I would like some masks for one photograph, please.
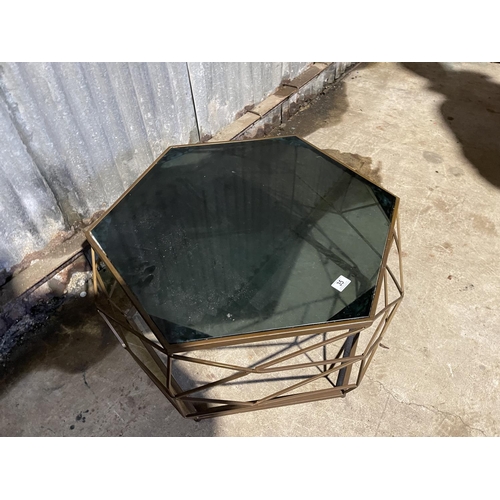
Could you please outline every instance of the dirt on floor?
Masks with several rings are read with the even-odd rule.
[[[14,370],[17,364],[21,363],[47,339],[51,337],[53,332],[57,330],[56,326],[66,314],[75,318],[75,312],[82,304],[81,300],[92,292],[90,285],[92,273],[88,262],[84,255],[80,255],[44,283],[8,304],[2,309],[2,319],[4,330],[1,335],[0,346],[0,377],[5,377]]]

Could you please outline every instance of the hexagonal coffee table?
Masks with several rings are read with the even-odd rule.
[[[92,248],[94,285],[99,312],[122,344],[183,417],[198,419],[343,396],[360,384],[386,329],[404,295],[397,216],[399,199],[298,137],[283,137],[244,141],[170,147],[86,233]]]

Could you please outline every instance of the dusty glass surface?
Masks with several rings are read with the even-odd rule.
[[[393,195],[375,186],[298,138],[291,137],[219,144],[211,144],[171,149],[93,230],[92,234],[168,341],[172,343],[368,316],[396,201]]]

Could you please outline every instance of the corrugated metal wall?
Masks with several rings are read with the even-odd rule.
[[[244,108],[260,102],[268,96],[285,80],[295,78],[309,63],[188,63],[200,134],[202,141],[212,136],[235,119],[235,114],[241,112]]]
[[[192,143],[207,139],[232,121],[246,107],[259,102],[273,92],[283,80],[295,78],[310,63],[0,63],[0,272],[18,263],[28,254],[40,249],[57,233],[109,206],[165,148],[173,144]]]

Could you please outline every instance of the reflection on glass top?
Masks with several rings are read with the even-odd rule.
[[[152,319],[170,343],[365,317],[369,314],[395,204],[395,197],[367,181],[298,138],[288,137],[220,144],[209,144],[170,149],[160,160],[93,230],[92,234]],[[331,286],[340,278],[344,283]]]

